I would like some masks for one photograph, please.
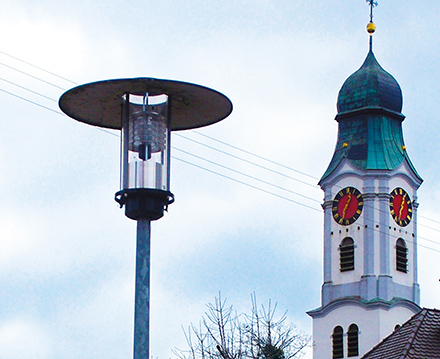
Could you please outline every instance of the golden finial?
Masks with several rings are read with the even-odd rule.
[[[372,36],[376,29],[376,25],[372,22],[369,22],[366,28],[367,28],[367,32]]]
[[[369,33],[370,37],[370,51],[372,51],[372,36],[376,29],[376,25],[373,22],[373,8],[378,5],[377,1],[371,0],[366,0],[370,7],[370,21],[367,26],[367,32]]]

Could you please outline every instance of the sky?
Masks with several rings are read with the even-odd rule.
[[[16,359],[127,358],[132,357],[134,296],[135,222],[127,218],[112,197],[119,188],[119,140],[117,131],[105,131],[78,122],[62,114],[56,103],[62,94],[76,85],[113,78],[150,77],[191,82],[212,88],[230,97],[235,109],[224,121],[198,130],[172,133],[171,190],[177,198],[163,218],[152,223],[151,355],[161,359],[174,357],[173,348],[187,348],[182,328],[198,323],[207,306],[219,293],[240,312],[249,309],[253,291],[261,303],[277,302],[280,314],[287,309],[289,321],[308,334],[313,324],[305,312],[319,307],[322,278],[322,192],[317,184],[330,161],[337,137],[336,108],[337,94],[345,79],[360,67],[368,51],[368,36],[365,30],[370,12],[365,0],[268,0],[104,1],[0,0],[0,124],[0,184],[3,189],[0,204],[0,358]],[[381,0],[375,11],[374,53],[380,64],[398,80],[404,93],[404,138],[410,158],[424,181],[418,193],[419,277],[422,307],[439,307],[440,289],[440,195],[439,66],[440,1],[426,0],[421,4],[406,0]]]

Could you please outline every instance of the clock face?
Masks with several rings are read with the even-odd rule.
[[[410,223],[412,216],[412,205],[411,200],[409,196],[406,191],[401,188],[395,188],[391,193],[389,202],[390,212],[394,220],[398,225],[402,227],[406,226]]]
[[[349,225],[353,223],[358,219],[361,214],[363,207],[363,199],[361,194],[356,188],[352,187],[346,187],[337,193],[333,201],[332,210],[332,214],[334,219],[338,224],[343,225]]]

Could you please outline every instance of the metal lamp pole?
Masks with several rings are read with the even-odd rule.
[[[162,217],[169,204],[175,200],[170,190],[170,139],[171,131],[191,129],[210,125],[227,117],[232,112],[232,104],[226,96],[212,89],[189,83],[149,78],[133,78],[102,81],[78,86],[64,93],[59,100],[60,109],[69,116],[81,122],[105,128],[121,130],[121,178],[120,189],[115,195],[115,199],[125,210],[125,215],[137,222],[136,269],[134,337],[134,359],[149,359],[150,259],[151,222]]]

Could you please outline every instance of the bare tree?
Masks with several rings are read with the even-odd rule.
[[[207,304],[207,310],[201,320],[198,327],[191,325],[185,333],[188,346],[187,350],[176,349],[175,354],[182,359],[289,359],[302,357],[303,350],[310,342],[310,336],[300,331],[292,324],[286,324],[287,312],[280,316],[276,316],[277,305],[272,305],[270,299],[267,307],[262,305],[258,306],[255,293],[251,297],[251,312],[239,314],[231,306],[226,305],[226,300],[222,300],[220,294],[213,303]]]

